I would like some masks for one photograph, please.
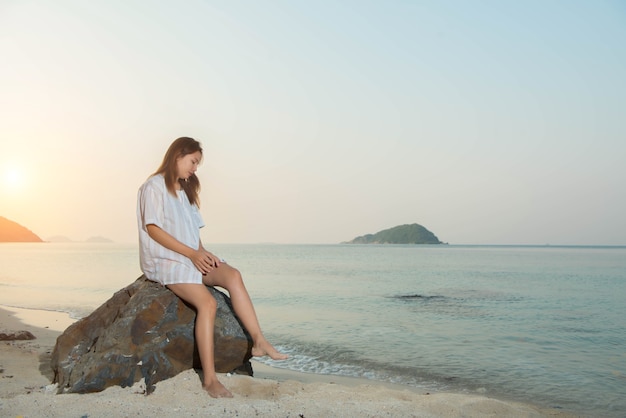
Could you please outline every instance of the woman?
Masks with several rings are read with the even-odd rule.
[[[205,285],[222,287],[228,291],[236,314],[241,321],[253,340],[252,356],[267,356],[277,360],[287,359],[287,355],[278,352],[265,338],[262,332],[253,306],[239,271],[224,262],[203,247],[200,237],[199,229],[204,226],[199,210],[199,180],[195,173],[203,157],[201,144],[192,138],[182,137],[175,140],[169,147],[159,168],[139,189],[137,211],[139,235],[141,268],[147,278],[166,286],[179,297],[196,309],[195,336],[203,371],[203,388],[213,397],[232,397],[231,393],[217,379],[214,363],[214,339],[213,334],[217,303]]]

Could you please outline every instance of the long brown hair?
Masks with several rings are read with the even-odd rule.
[[[200,183],[198,178],[195,173],[186,180],[178,179],[177,166],[177,159],[199,151],[202,155],[201,143],[192,138],[188,137],[180,137],[173,142],[169,147],[158,170],[152,175],[163,174],[166,186],[168,190],[172,195],[176,196],[176,189],[175,185],[177,180],[188,197],[190,203],[199,206],[199,201]]]

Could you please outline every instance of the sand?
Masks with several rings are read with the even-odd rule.
[[[146,397],[141,381],[130,388],[112,387],[98,393],[57,395],[49,367],[49,357],[58,335],[74,321],[64,313],[1,307],[0,312],[0,332],[27,330],[36,336],[35,341],[0,341],[0,417],[127,417],[148,416],[171,417],[336,417],[547,417],[570,418],[578,416],[558,410],[542,408],[532,405],[500,400],[482,396],[450,393],[429,393],[404,386],[379,383],[367,380],[299,373],[273,368],[253,361],[255,377],[219,374],[220,381],[235,395],[233,399],[212,399],[202,390],[197,372],[191,369],[171,379],[157,383],[155,391]]]

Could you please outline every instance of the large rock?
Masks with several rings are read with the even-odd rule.
[[[195,311],[166,288],[143,277],[118,292],[90,315],[71,325],[58,338],[52,354],[51,366],[54,373],[53,383],[58,383],[58,392],[87,393],[101,391],[110,386],[130,386],[144,378],[148,394],[152,392],[154,384],[190,368],[201,368],[194,337]],[[228,296],[214,288],[209,287],[218,304],[215,326],[215,370],[222,373],[234,371],[252,374],[252,369],[250,364],[252,341],[235,316]]]

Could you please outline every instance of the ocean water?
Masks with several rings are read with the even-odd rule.
[[[272,342],[291,356],[286,362],[263,361],[269,365],[305,372],[362,377],[412,386],[428,391],[450,391],[484,395],[558,408],[591,417],[626,417],[626,247],[486,246],[268,245],[211,245],[209,249],[242,271],[265,333]],[[70,312],[76,318],[84,317],[140,275],[136,245],[68,243],[0,244],[0,305]]]

